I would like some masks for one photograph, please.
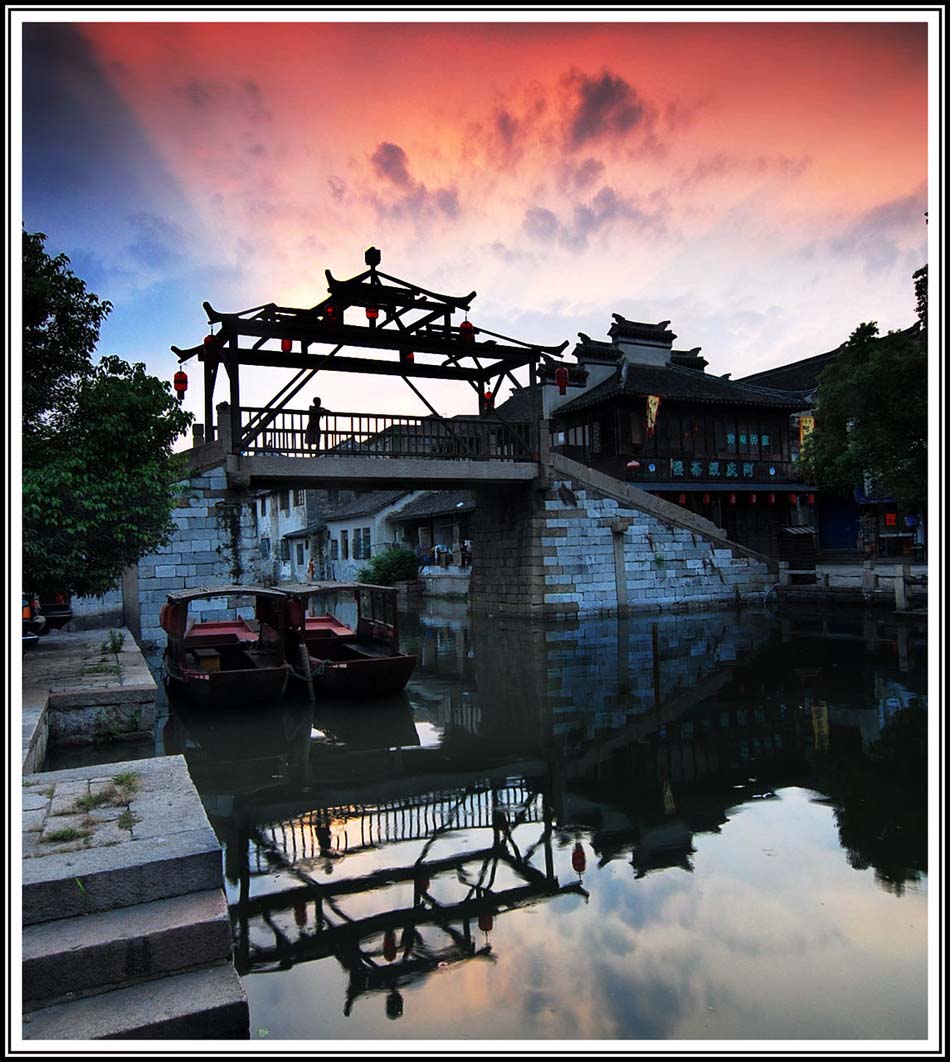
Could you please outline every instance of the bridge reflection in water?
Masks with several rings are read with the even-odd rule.
[[[472,962],[489,965],[502,961],[512,934],[498,931],[533,906],[551,930],[584,907],[597,870],[626,862],[631,883],[672,870],[692,871],[699,836],[722,832],[740,803],[767,799],[787,785],[817,789],[835,803],[841,842],[853,867],[873,866],[878,885],[896,894],[926,871],[926,811],[921,776],[907,778],[890,761],[914,763],[927,701],[922,675],[923,632],[910,626],[837,616],[776,621],[761,611],[589,622],[538,629],[513,621],[493,622],[442,606],[439,614],[405,619],[401,631],[420,661],[406,694],[383,705],[287,702],[264,713],[197,715],[173,707],[166,731],[166,751],[183,751],[216,831],[224,844],[238,971],[245,976],[270,975],[332,957],[344,973],[343,1015],[365,996],[382,997],[389,1018],[402,1015],[403,993],[441,970]],[[865,747],[885,751],[865,758]]]

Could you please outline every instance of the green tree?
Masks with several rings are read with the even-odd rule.
[[[185,470],[171,447],[193,418],[178,405],[168,384],[148,375],[143,364],[131,365],[114,356],[91,364],[101,324],[112,306],[86,291],[85,284],[72,273],[63,254],[52,260],[44,250],[44,234],[24,234],[24,352],[23,541],[24,584],[31,589],[60,589],[83,595],[103,593],[117,583],[124,568],[167,542],[173,529],[171,514],[177,495],[176,482]]]
[[[382,586],[390,586],[397,582],[414,580],[418,577],[419,563],[415,554],[412,550],[400,545],[392,545],[371,558],[369,565],[360,569],[357,578],[359,582]]]
[[[891,494],[902,506],[918,511],[925,509],[927,492],[927,380],[926,269],[915,274],[920,324],[917,328],[880,336],[876,322],[860,324],[835,360],[819,375],[814,430],[804,444],[801,457],[802,471],[808,480],[829,491],[847,494],[870,478],[876,492]]]

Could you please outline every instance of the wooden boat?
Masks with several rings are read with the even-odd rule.
[[[416,664],[416,656],[400,652],[395,588],[355,583],[317,583],[281,587],[286,596],[287,655],[292,677],[306,683],[312,680],[315,690],[331,697],[375,697],[390,696],[403,690]],[[318,613],[314,600],[331,593],[353,593],[356,605],[356,629],[349,627],[328,612]]]
[[[282,696],[287,686],[289,670],[286,658],[285,626],[286,604],[281,591],[255,586],[218,586],[169,593],[160,615],[160,623],[168,637],[163,664],[163,674],[166,685],[182,691],[193,703],[206,706],[258,705],[273,702]],[[254,620],[236,615],[232,618],[189,623],[189,610],[196,602],[235,596],[254,599]]]

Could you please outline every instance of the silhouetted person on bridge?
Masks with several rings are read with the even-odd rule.
[[[321,417],[328,412],[321,404],[321,398],[315,397],[309,410],[309,416],[306,431],[306,443],[314,449],[319,451],[320,445],[321,423]]]

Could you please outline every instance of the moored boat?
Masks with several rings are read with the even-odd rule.
[[[382,697],[398,693],[404,689],[415,667],[416,655],[400,652],[396,588],[356,583],[317,583],[281,587],[286,596],[286,619],[287,655],[292,677],[305,683],[312,681],[315,690],[332,697]],[[356,607],[356,627],[349,627],[327,611],[319,612],[318,600],[330,593],[352,593]]]
[[[286,613],[284,595],[278,590],[252,586],[220,586],[169,593],[160,615],[160,623],[168,637],[163,664],[165,684],[181,691],[195,704],[221,706],[268,704],[280,698],[286,689],[289,673],[286,655],[285,622]],[[236,597],[253,600],[254,618],[237,614],[219,619],[191,622],[189,612],[197,602]]]

